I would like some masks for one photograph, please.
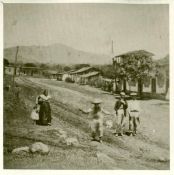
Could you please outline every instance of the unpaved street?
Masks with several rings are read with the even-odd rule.
[[[113,129],[105,129],[104,136],[104,144],[94,143],[90,141],[89,119],[87,115],[82,114],[79,110],[79,108],[89,108],[91,105],[90,101],[96,97],[102,99],[104,108],[113,114],[113,115],[105,118],[105,120],[114,120],[114,110],[113,109],[115,101],[114,96],[98,89],[87,86],[80,86],[76,84],[70,84],[53,80],[33,78],[23,78],[25,77],[17,79],[18,84],[24,86],[29,87],[33,89],[44,88],[48,89],[51,96],[51,104],[53,116],[53,124],[51,127],[35,126],[29,125],[25,130],[18,128],[18,135],[22,136],[25,132],[30,138],[40,138],[44,143],[44,140],[48,142],[59,146],[61,145],[58,140],[56,135],[54,135],[56,130],[63,130],[67,132],[69,136],[77,137],[82,147],[76,152],[78,156],[73,165],[68,165],[58,166],[57,169],[61,168],[62,169],[91,169],[102,169],[101,166],[105,169],[131,169],[156,169],[169,169],[169,164],[170,160],[169,155],[169,105],[167,101],[153,100],[140,101],[142,110],[141,113],[141,124],[138,135],[135,137],[122,136],[124,137],[116,137],[112,134]],[[33,106],[35,97],[31,93],[31,98],[26,98],[25,101],[29,109]],[[68,153],[69,158],[65,157],[71,162],[74,162],[74,149],[78,148],[72,148],[72,151]],[[53,154],[61,150],[57,147],[52,150]],[[84,157],[88,157],[89,161],[85,166]],[[9,128],[8,132],[12,132],[13,128]],[[95,166],[91,167],[90,160]],[[77,166],[78,162],[81,162],[80,166]],[[90,151],[95,152],[94,156]],[[56,161],[54,157],[51,161]],[[57,167],[53,164],[51,165],[55,168]],[[16,166],[20,167],[20,163]],[[33,168],[29,164],[28,167]]]

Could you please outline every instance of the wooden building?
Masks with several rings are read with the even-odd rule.
[[[72,80],[76,83],[80,83],[81,79],[83,75],[88,74],[92,72],[96,72],[98,70],[96,68],[92,67],[84,67],[80,69],[71,73],[70,74]]]
[[[43,71],[44,69],[36,67],[21,67],[20,69],[20,73],[21,75],[34,76],[42,76],[43,75]]]
[[[84,84],[91,84],[89,83],[97,81],[100,75],[100,72],[94,71],[95,72],[90,72],[86,74],[81,75],[79,83],[82,84],[86,85]]]
[[[155,68],[151,71],[148,74],[148,76],[142,79],[141,82],[136,79],[127,81],[127,80],[123,78],[116,82],[116,84],[118,83],[120,88],[119,91],[126,91],[127,93],[132,92],[139,92],[139,91],[141,87],[142,93],[142,95],[148,95],[156,97],[160,96],[165,97],[165,96],[169,90],[169,61],[165,61],[165,63],[162,62],[164,61],[153,61],[153,63],[155,66]],[[135,52],[130,52],[120,55],[114,57],[113,60],[113,65],[115,68],[117,76],[120,72],[122,65],[123,65],[127,55],[128,53],[130,57],[132,53],[135,54],[136,54],[137,58],[136,60],[138,65],[138,61],[141,61],[141,58],[144,53],[150,57],[151,57],[154,55],[146,51],[142,51],[138,52],[139,51],[133,51]],[[141,56],[139,59],[138,56],[141,55]],[[117,79],[119,77],[118,75]]]
[[[13,75],[14,73],[14,65],[8,65],[10,66],[5,66],[4,69],[4,74],[9,75]],[[21,69],[18,65],[16,68],[15,75],[20,75],[21,72],[20,71]]]
[[[43,72],[43,76],[50,79],[57,79],[57,71],[53,70],[44,70]]]

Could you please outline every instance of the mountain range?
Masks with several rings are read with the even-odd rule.
[[[42,46],[19,46],[18,57],[18,62],[29,63],[40,63],[59,64],[80,64],[84,63],[91,64],[108,64],[112,61],[110,56],[102,54],[96,54],[79,50],[73,48],[62,44],[52,44],[54,45]],[[12,47],[8,48],[4,48],[4,58],[8,59],[9,62],[14,62],[15,58],[16,50],[17,47]]]

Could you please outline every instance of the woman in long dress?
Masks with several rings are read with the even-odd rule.
[[[38,98],[37,96],[36,104],[38,105],[39,111],[39,120],[37,122],[38,125],[49,125],[50,127],[51,123],[51,109],[50,104],[48,100],[50,99],[50,96],[48,96],[48,90],[44,90],[43,93],[44,94],[41,94]]]

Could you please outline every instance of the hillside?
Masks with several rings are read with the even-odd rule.
[[[23,63],[30,62],[44,63],[57,64],[75,64],[79,63],[100,64],[109,63],[111,60],[109,56],[90,53],[78,50],[62,44],[52,44],[54,45],[44,46],[19,46],[18,61],[22,61]],[[5,48],[4,51],[4,57],[10,61],[11,62],[15,61],[14,60],[16,51],[16,47],[13,47],[9,48]]]

